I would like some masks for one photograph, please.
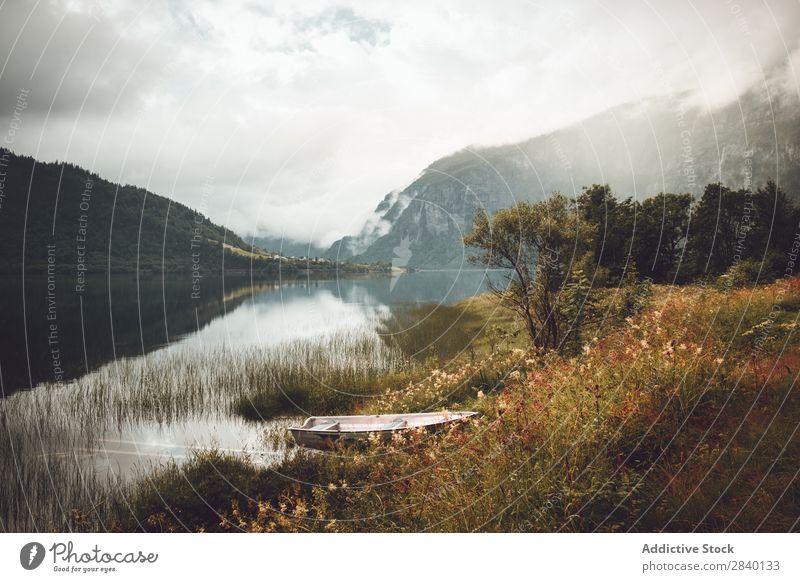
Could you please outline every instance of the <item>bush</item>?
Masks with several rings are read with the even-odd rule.
[[[218,531],[222,515],[229,510],[232,502],[246,505],[250,500],[286,485],[289,481],[267,470],[257,470],[248,459],[211,450],[198,453],[191,461],[181,466],[172,463],[157,470],[153,476],[142,481],[126,504],[120,504],[119,511],[122,529],[126,531]]]
[[[742,260],[729,267],[727,271],[718,277],[715,283],[715,287],[721,291],[733,288],[739,288],[760,283],[768,283],[774,281],[776,277],[776,272],[773,266],[774,256],[768,256],[763,263],[754,259],[748,259]]]

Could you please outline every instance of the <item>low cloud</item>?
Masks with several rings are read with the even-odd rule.
[[[0,61],[6,61],[0,80],[0,116],[9,117],[20,88],[30,89],[29,105],[14,149],[44,160],[67,160],[91,168],[107,178],[133,183],[196,207],[210,176],[214,185],[207,209],[213,219],[243,233],[279,232],[324,242],[357,230],[385,193],[410,182],[430,161],[470,144],[494,144],[518,141],[578,120],[613,105],[650,96],[689,91],[697,103],[711,108],[728,101],[778,67],[783,69],[785,90],[797,93],[798,51],[796,32],[800,11],[798,3],[741,1],[710,3],[677,2],[663,5],[621,0],[566,8],[559,3],[388,2],[348,3],[275,1],[265,7],[250,1],[95,2],[56,0],[47,3],[5,2],[0,10]]]

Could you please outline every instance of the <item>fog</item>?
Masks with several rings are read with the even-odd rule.
[[[244,234],[278,234],[325,243],[357,230],[386,192],[406,185],[433,160],[468,145],[508,143],[532,137],[624,102],[686,92],[700,106],[711,108],[729,102],[766,75],[784,75],[786,90],[797,93],[799,3],[790,1],[648,2],[619,0],[566,7],[558,2],[328,2],[250,1],[92,2],[56,0],[49,2],[3,2],[0,6],[0,126],[4,147],[45,161],[65,160],[84,166],[113,181],[135,184],[203,210],[214,220]],[[20,91],[27,91],[26,106],[8,133]]]

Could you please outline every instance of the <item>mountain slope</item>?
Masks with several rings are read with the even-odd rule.
[[[791,197],[800,194],[800,108],[796,99],[762,89],[749,91],[737,101],[710,113],[677,99],[654,99],[613,108],[581,123],[516,144],[497,147],[463,150],[433,163],[407,188],[386,198],[375,211],[375,218],[360,234],[337,241],[327,253],[332,258],[391,262],[401,256],[410,267],[427,268],[457,267],[463,263],[467,255],[460,238],[469,231],[475,211],[481,207],[490,213],[519,201],[539,201],[555,190],[577,196],[583,186],[607,182],[620,198],[631,196],[640,199],[665,191],[700,194],[705,184],[719,180],[728,186],[761,185],[772,176]]]
[[[276,258],[273,253],[254,248],[230,230],[215,224],[200,213],[184,205],[134,186],[115,184],[72,164],[62,163],[43,163],[0,148],[0,255],[0,266],[6,274],[21,274],[23,270],[33,275],[44,275],[54,271],[74,273],[77,286],[86,274],[143,270],[162,270],[198,274],[226,270],[268,272],[319,267],[323,264],[308,265]]]
[[[246,236],[245,239],[261,249],[268,249],[285,257],[309,257],[311,258],[323,256],[327,248],[322,248],[311,242],[304,242],[295,240],[287,237],[273,236],[268,236],[252,237]]]
[[[191,271],[198,265],[204,270],[222,266],[223,240],[230,250],[224,254],[232,257],[231,249],[247,250],[247,245],[233,232],[212,223],[202,215],[183,205],[133,186],[119,186],[72,164],[35,162],[34,158],[19,156],[3,149],[0,153],[0,170],[5,173],[4,196],[0,210],[0,243],[3,249],[0,261],[6,272],[21,272],[23,261],[27,270],[43,270],[51,262],[57,270],[106,271],[128,271],[139,267]]]

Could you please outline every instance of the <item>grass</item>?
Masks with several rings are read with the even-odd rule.
[[[245,504],[259,491],[287,484],[286,480],[269,471],[257,471],[247,458],[226,455],[214,450],[199,452],[193,462],[184,466],[170,463],[160,468],[157,479],[145,479],[128,499],[128,509],[119,511],[125,518],[116,526],[129,531],[143,528],[152,531],[174,531],[204,529],[202,524],[218,523],[222,516],[213,508],[233,504]],[[163,497],[171,498],[172,504],[168,507],[164,507]],[[147,516],[143,524],[137,520],[136,515]],[[185,487],[188,482],[193,487]]]
[[[201,359],[173,351],[103,369],[70,387],[30,393],[22,399],[7,398],[0,407],[0,437],[0,463],[9,494],[2,498],[3,529],[179,531],[797,531],[800,502],[796,482],[800,443],[796,430],[800,411],[796,382],[800,367],[797,321],[800,316],[800,279],[751,288],[722,290],[705,286],[655,287],[635,313],[628,310],[624,292],[607,291],[601,302],[605,316],[582,336],[591,340],[573,355],[529,351],[510,314],[497,310],[489,297],[474,298],[451,307],[409,307],[382,321],[379,337],[331,337],[316,344],[296,343],[274,350],[215,353]],[[255,420],[294,411],[293,401],[310,414],[404,412],[462,408],[480,411],[481,417],[436,436],[416,431],[365,450],[342,449],[330,455],[291,447],[278,465],[265,467],[244,456],[206,449],[184,464],[167,464],[133,484],[95,480],[70,459],[49,459],[16,467],[10,461],[37,453],[29,447],[64,438],[63,428],[78,419],[87,442],[110,425],[155,418],[169,422],[186,416],[239,414]],[[264,446],[285,447],[285,431],[271,433]],[[56,497],[49,474],[59,483]]]
[[[449,362],[472,361],[494,351],[502,345],[506,348],[524,345],[524,340],[511,313],[504,309],[498,308],[487,295],[463,300],[455,305],[410,305],[393,310],[392,314],[382,322],[379,331],[385,342],[413,360],[444,366]]]
[[[224,249],[228,250],[233,254],[249,258],[272,258],[272,255],[259,249],[253,250],[246,250],[240,247],[236,246],[226,243],[223,244]]]
[[[314,341],[285,343],[276,347],[216,350],[187,347],[158,351],[143,358],[121,359],[71,383],[16,393],[0,401],[0,529],[6,531],[106,529],[117,511],[115,504],[127,496],[129,480],[95,470],[83,452],[101,449],[103,436],[144,424],[170,425],[188,420],[214,421],[240,415],[255,421],[283,415],[323,414],[355,406],[383,386],[372,381],[379,377],[405,383],[407,377],[401,370],[404,358],[367,330],[350,334],[334,333]],[[276,450],[275,443],[264,442],[265,449]]]
[[[246,464],[236,467],[237,479],[252,484],[243,498],[223,483],[228,460],[218,459],[216,474],[202,457],[182,469],[184,477],[198,467],[197,482],[167,472],[155,474],[147,489],[136,492],[151,502],[134,506],[134,515],[144,529],[283,531],[797,531],[800,505],[796,480],[800,457],[797,423],[800,413],[796,382],[800,368],[797,331],[800,279],[791,279],[760,287],[724,291],[701,287],[657,287],[641,312],[595,337],[573,358],[501,345],[472,357],[463,354],[457,337],[439,349],[459,353],[447,366],[399,389],[392,388],[363,405],[364,411],[421,410],[445,406],[474,407],[483,413],[479,420],[455,427],[438,437],[412,432],[388,444],[376,443],[368,450],[340,450],[336,455],[296,451],[270,471]],[[199,488],[199,498],[212,501],[213,512],[198,520],[177,522],[166,510],[185,507],[188,488],[199,483],[209,488],[210,496]],[[419,339],[398,339],[398,345],[417,354],[429,332],[414,332]]]
[[[348,412],[392,411],[382,404],[384,394],[400,394],[402,389],[423,379],[436,366],[460,367],[469,366],[494,351],[501,342],[508,348],[519,343],[519,333],[513,332],[504,335],[497,330],[513,328],[513,319],[506,311],[497,311],[487,298],[464,300],[456,306],[412,304],[396,309],[382,321],[378,329],[381,342],[365,337],[357,342],[336,336],[325,343],[310,347],[306,341],[282,347],[279,358],[273,359],[260,375],[248,374],[250,382],[234,404],[235,412],[250,420],[259,420],[302,410],[309,414],[324,415]],[[431,407],[458,400],[458,394],[450,394],[430,401]],[[330,361],[330,354],[336,354],[336,361]]]
[[[406,368],[404,359],[378,339],[366,336],[354,340],[338,333],[321,343],[296,342],[286,345],[265,361],[250,362],[244,371],[246,382],[236,390],[238,395],[232,404],[233,411],[250,420],[261,420],[284,414],[297,414],[316,415],[333,414],[357,408],[364,400],[375,396],[387,386],[396,386],[406,382],[410,375],[402,370]]]

